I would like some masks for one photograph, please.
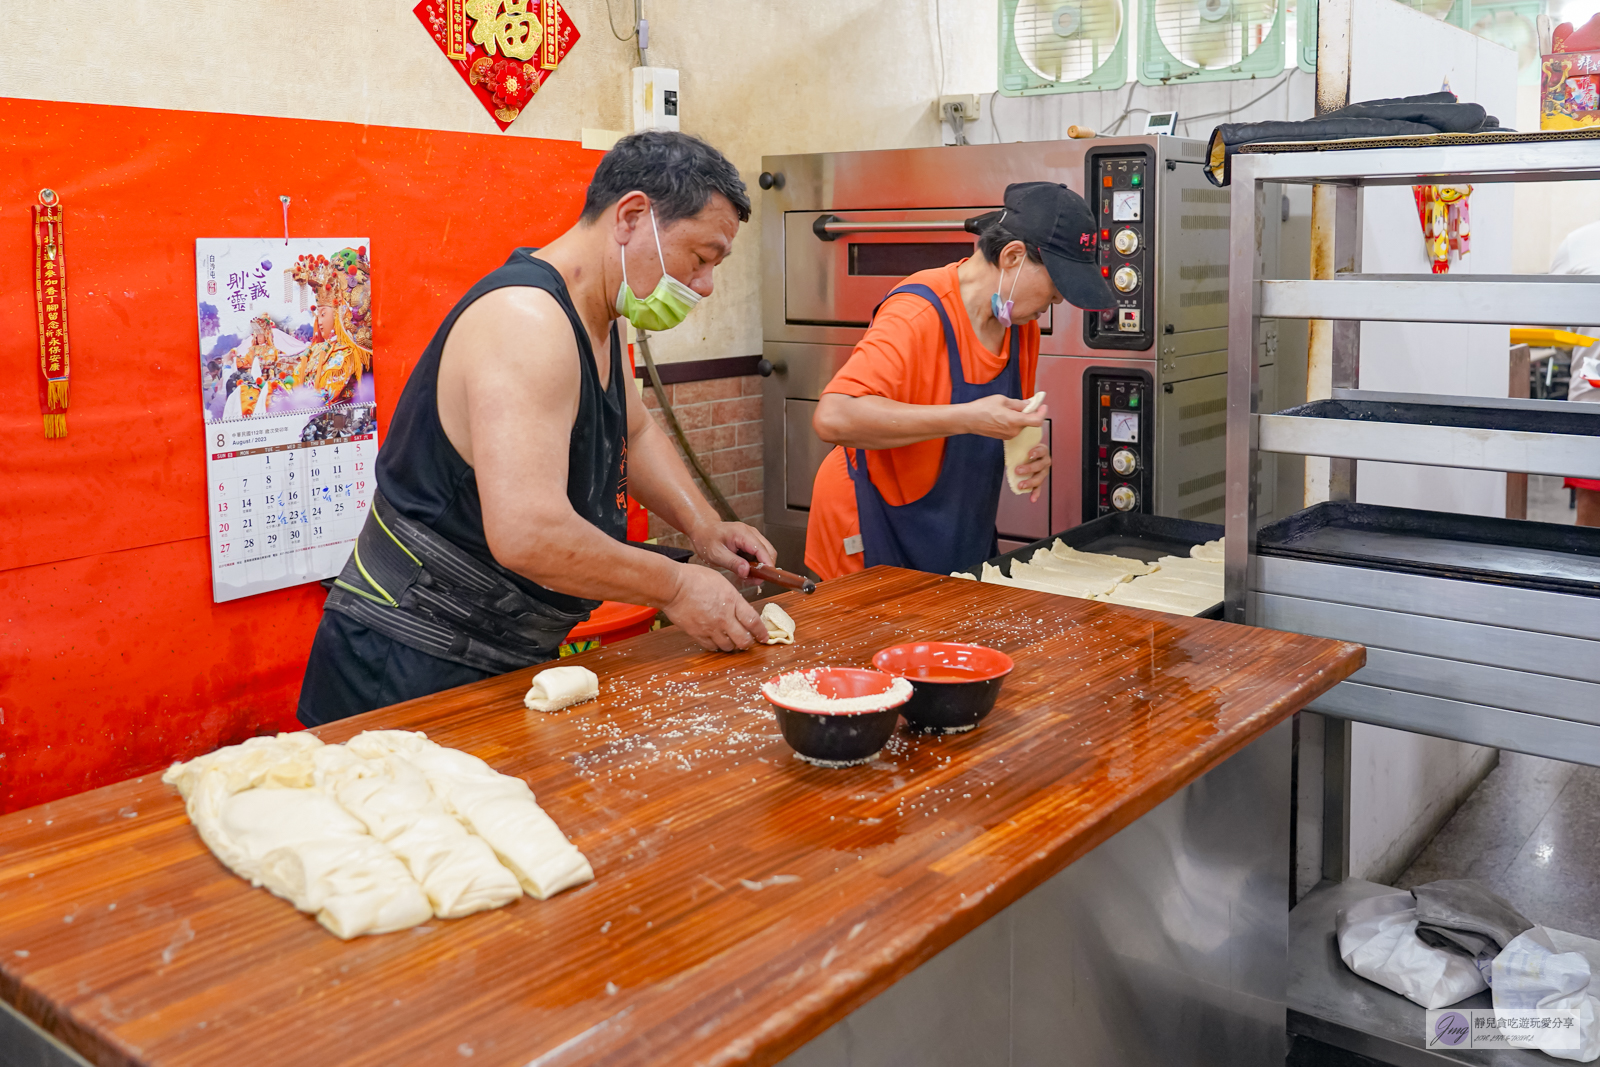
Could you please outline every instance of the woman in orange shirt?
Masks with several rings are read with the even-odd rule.
[[[995,519],[1004,478],[1003,441],[1046,419],[1046,406],[1024,415],[1025,398],[1033,392],[1040,334],[1036,321],[1048,307],[1065,299],[1082,308],[1109,308],[1116,302],[1095,261],[1098,231],[1084,199],[1057,183],[1033,182],[1008,186],[1003,210],[978,220],[978,254],[946,267],[915,273],[887,296],[862,340],[821,396],[812,425],[820,438],[837,446],[818,469],[808,524],[805,563],[823,580],[881,563],[945,574],[997,554]],[[1021,491],[1039,492],[1051,462],[1042,443],[1017,468]]]

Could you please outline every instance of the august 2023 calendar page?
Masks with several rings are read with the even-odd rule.
[[[214,601],[219,602],[335,576],[346,563],[371,503],[378,446],[372,360],[371,270],[368,241],[360,238],[262,239],[201,239],[196,241],[200,378],[206,430],[209,529]]]

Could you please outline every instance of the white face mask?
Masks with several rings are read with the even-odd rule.
[[[637,328],[657,332],[668,329],[680,324],[702,297],[690,287],[667,273],[659,237],[659,228],[651,206],[652,225],[663,275],[653,291],[642,300],[634,294],[627,281],[626,258],[626,245],[621,246],[623,278],[616,298],[615,309]]]

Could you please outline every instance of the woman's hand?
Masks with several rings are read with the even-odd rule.
[[[966,425],[965,432],[1003,440],[1014,438],[1023,428],[1043,426],[1049,405],[1042,405],[1033,412],[1025,413],[1026,401],[1011,399],[997,393],[959,406],[962,411]]]
[[[1018,488],[1025,492],[1031,491],[1030,502],[1037,502],[1052,462],[1048,448],[1042,442],[1031,449],[1025,461],[1017,465],[1015,470],[1021,477],[1018,483]]]

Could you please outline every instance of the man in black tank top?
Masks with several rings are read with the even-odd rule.
[[[645,330],[669,329],[712,290],[712,269],[728,254],[740,223],[749,219],[750,199],[736,170],[716,149],[684,134],[646,131],[623,139],[600,162],[578,223],[543,249],[522,248],[470,290],[447,317],[409,378],[376,462],[378,493],[351,558],[331,590],[307,666],[297,714],[305,725],[320,724],[549,660],[575,624],[604,599],[657,607],[704,648],[731,651],[767,638],[759,617],[728,580],[710,568],[679,563],[625,542],[625,503],[628,493],[690,537],[701,560],[747,577],[742,551],[772,564],[772,546],[748,525],[722,522],[696,488],[675,449],[644,408],[622,355],[616,320],[623,315]]]

